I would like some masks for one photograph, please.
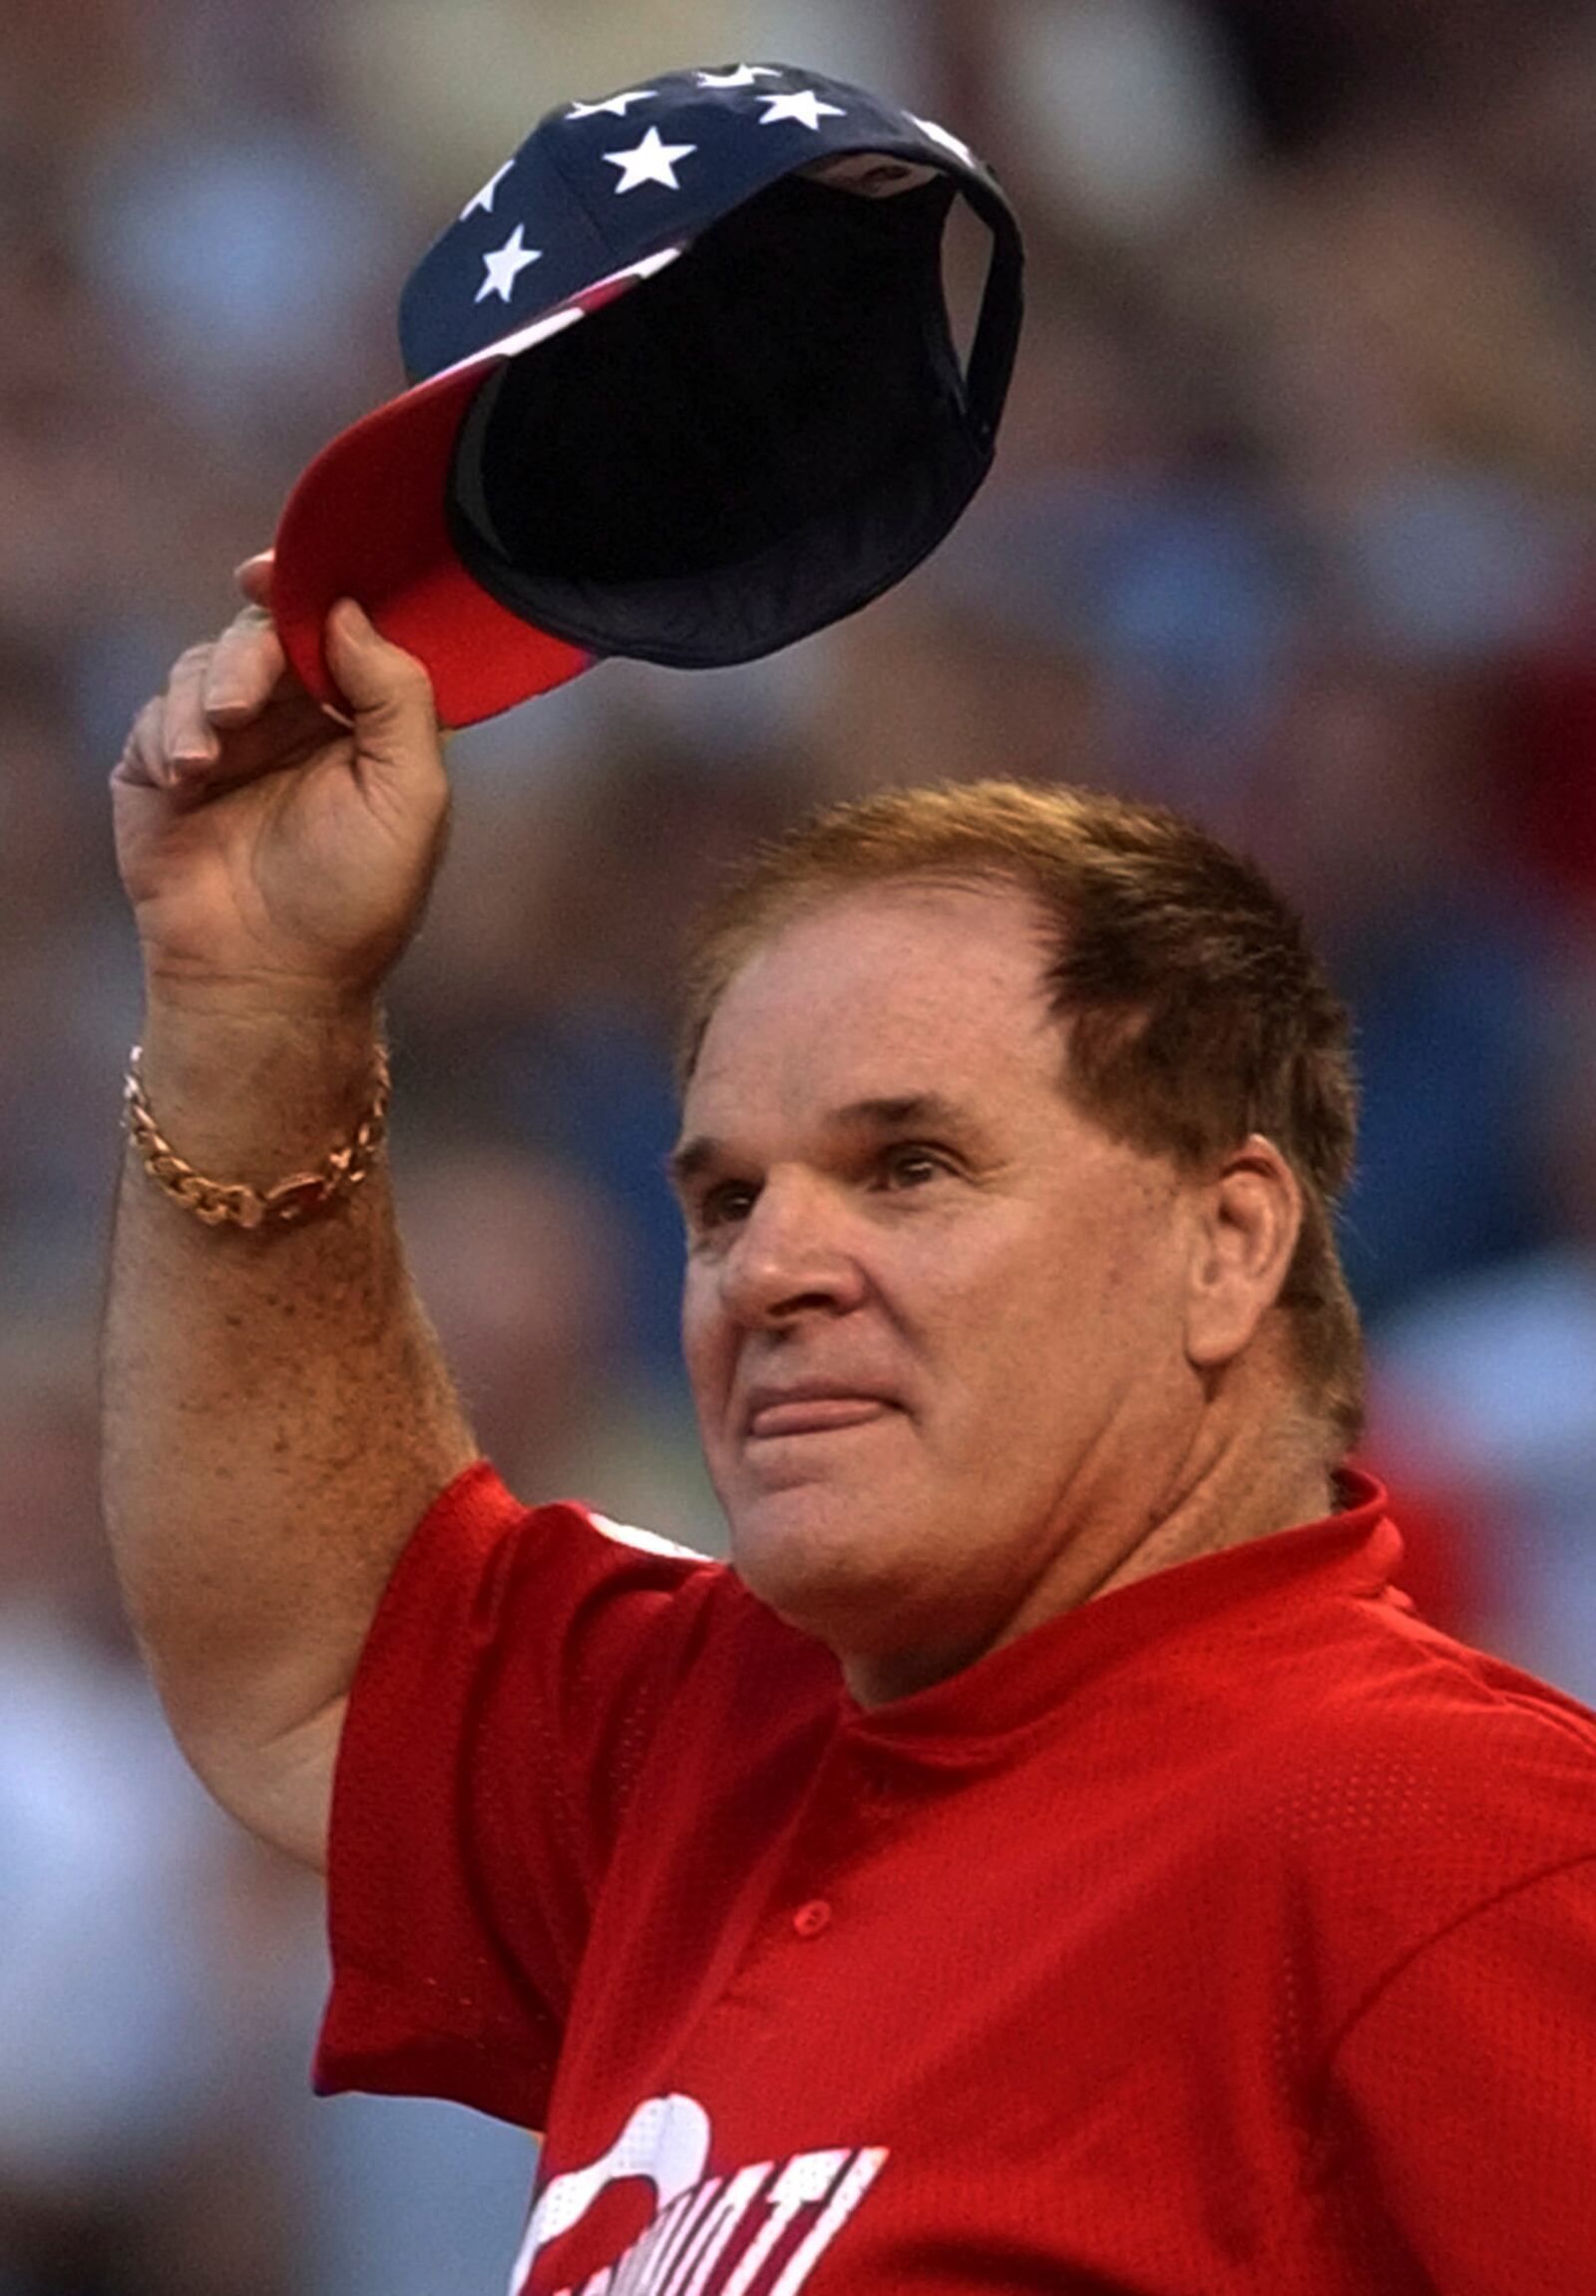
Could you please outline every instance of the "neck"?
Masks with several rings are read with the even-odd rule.
[[[1164,1512],[1124,1549],[1105,1575],[1079,1599],[1090,1600],[1184,1561],[1321,1519],[1334,1511],[1335,1493],[1320,1430],[1295,1421],[1263,1430],[1257,1438],[1232,1445],[1175,1485]]]
[[[1270,1413],[1224,1430],[1205,1417],[1192,1440],[1153,1485],[1109,1510],[1085,1502],[1077,1528],[1061,1540],[1048,1565],[995,1631],[971,1642],[843,1658],[843,1675],[858,1703],[871,1708],[929,1687],[1068,1610],[1186,1561],[1321,1519],[1335,1509],[1335,1493],[1323,1426],[1293,1404]]]

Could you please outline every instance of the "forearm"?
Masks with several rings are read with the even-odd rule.
[[[238,1808],[253,1764],[341,1698],[397,1553],[432,1499],[475,1454],[473,1439],[407,1275],[382,1159],[362,1187],[306,1223],[251,1232],[203,1224],[161,1192],[130,1149],[123,1177],[111,1259],[103,1379],[107,1519],[127,1598],[181,1742],[223,1799]],[[315,1164],[352,1130],[371,1093],[376,1018],[369,1008],[258,1020],[154,1007],[146,1018],[145,1085],[162,1131],[205,1175],[265,1187]]]

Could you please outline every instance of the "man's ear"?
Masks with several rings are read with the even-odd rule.
[[[1217,1174],[1197,1191],[1195,1229],[1189,1276],[1185,1334],[1187,1360],[1200,1369],[1222,1368],[1248,1346],[1285,1285],[1302,1226],[1303,1204],[1301,1185],[1280,1151],[1263,1135],[1253,1134],[1224,1160]]]

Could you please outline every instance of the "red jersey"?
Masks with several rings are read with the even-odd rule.
[[[373,1628],[351,1699],[335,1791],[330,1880],[335,1982],[318,2055],[318,2086],[440,2095],[546,2131],[537,2200],[513,2286],[594,2296],[1587,2296],[1596,2289],[1596,1716],[1556,1690],[1438,1633],[1390,1582],[1402,1552],[1376,1484],[1349,1477],[1345,1513],[1161,1571],[1060,1616],[929,1690],[868,1713],[850,1701],[833,1658],[757,1604],[730,1572],[562,1506],[524,1511],[483,1466],[445,1492],[406,1550]]]

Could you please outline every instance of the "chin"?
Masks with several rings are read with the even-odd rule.
[[[893,1602],[892,1581],[905,1571],[902,1557],[895,1575],[884,1549],[891,1544],[881,1528],[836,1492],[811,1486],[746,1495],[728,1508],[731,1560],[744,1586],[788,1623],[831,1642],[832,1628],[864,1607],[879,1616],[882,1604]]]

